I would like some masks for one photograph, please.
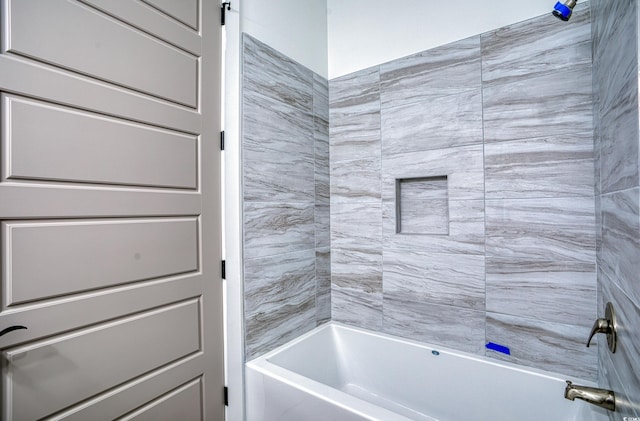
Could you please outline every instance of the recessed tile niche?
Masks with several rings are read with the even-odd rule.
[[[448,190],[447,175],[442,176],[396,179],[396,233],[403,234],[416,234],[449,235],[449,227]]]

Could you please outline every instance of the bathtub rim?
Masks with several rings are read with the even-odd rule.
[[[523,373],[531,374],[553,380],[567,380],[587,386],[598,387],[595,382],[577,377],[527,366],[472,353],[447,347],[414,340],[382,332],[374,331],[335,321],[329,321],[270,351],[245,363],[245,365],[250,366],[264,372],[271,367],[277,367],[285,371],[335,390],[334,388],[297,373],[271,361],[273,357],[291,348],[308,338],[326,330],[334,332],[342,330],[359,333],[399,343],[415,346],[420,348],[466,359],[498,367],[503,367]]]

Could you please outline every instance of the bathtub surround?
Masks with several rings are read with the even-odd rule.
[[[640,323],[640,152],[638,89],[638,61],[640,57],[638,41],[639,10],[637,1],[625,0],[620,1],[592,0],[594,117],[596,172],[596,202],[599,317],[603,317],[605,304],[613,302],[619,325],[618,343],[615,355],[609,352],[604,338],[599,338],[599,378],[601,386],[614,390],[617,398],[617,412],[609,415],[611,420],[640,416],[640,336],[637,331]]]
[[[242,82],[242,128],[244,289],[245,337],[245,358],[251,359],[308,331],[330,318],[329,183],[328,102],[328,83],[325,79],[250,36],[244,34],[242,54],[243,75]]]
[[[271,352],[246,364],[247,404],[248,420],[333,420],[347,421],[366,420],[451,420],[602,421],[608,419],[601,408],[577,402],[573,404],[565,400],[562,393],[567,377],[485,358],[428,344],[423,344],[332,322],[322,326]],[[596,386],[581,379],[580,386]]]
[[[591,33],[589,5],[582,2],[569,23],[562,23],[549,14],[341,77],[329,81],[330,116],[332,320],[588,379],[596,379],[597,349],[584,347],[596,313],[596,280]],[[405,209],[421,209],[426,218],[396,214],[403,209],[397,189],[403,180],[441,180],[437,183],[412,183],[411,197],[426,199],[405,202]],[[488,341],[511,347],[511,356],[484,349]],[[398,216],[402,226],[426,227],[423,232],[398,233]]]

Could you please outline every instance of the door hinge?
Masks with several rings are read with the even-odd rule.
[[[220,148],[223,152],[225,149],[225,133],[226,132],[222,131],[220,133]]]
[[[224,405],[227,406],[229,405],[228,396],[228,388],[226,385],[224,388]]]
[[[221,271],[222,279],[226,279],[226,261],[224,260],[222,260],[221,265]]]
[[[223,2],[221,6],[221,25],[224,26],[225,24],[225,17],[227,9],[229,12],[231,9],[231,2]],[[226,10],[225,8],[226,5]]]

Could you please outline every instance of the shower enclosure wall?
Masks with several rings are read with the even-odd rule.
[[[334,79],[329,81],[331,176],[332,319],[354,325],[587,379],[596,379],[597,349],[584,347],[596,314],[596,283],[590,10],[583,2],[567,25],[549,14]],[[510,355],[484,348],[489,341],[510,348]]]
[[[549,14],[327,81],[259,40],[244,35],[242,128],[244,195],[243,205],[245,354],[248,361],[330,319],[572,376],[594,380],[626,397],[618,415],[637,416],[639,390],[640,342],[633,326],[640,326],[640,255],[639,180],[637,3],[628,0],[579,2],[569,23],[560,22]],[[617,354],[607,354],[604,337],[597,338],[598,347],[585,348],[588,331],[608,300],[615,302],[623,329]],[[510,355],[485,348],[488,341],[510,348]]]

